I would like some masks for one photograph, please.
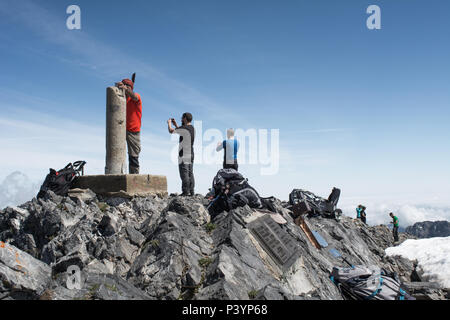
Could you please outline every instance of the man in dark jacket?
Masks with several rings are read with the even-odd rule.
[[[180,135],[179,146],[179,156],[178,160],[180,177],[182,181],[182,196],[194,196],[195,181],[193,173],[194,152],[193,147],[195,136],[195,130],[191,123],[193,118],[191,113],[184,113],[182,116],[182,126],[178,126],[177,122],[172,118],[167,121],[168,125],[168,130],[170,134],[176,133]],[[171,127],[173,123],[175,128]]]

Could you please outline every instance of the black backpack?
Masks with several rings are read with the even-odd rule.
[[[339,200],[341,191],[337,188],[333,188],[331,193],[328,198],[328,203],[332,205],[330,206],[336,207]]]
[[[58,171],[51,168],[49,173],[46,177],[43,183],[37,196],[38,199],[44,197],[47,191],[51,191],[58,195],[62,196],[66,196],[74,181],[76,177],[84,174],[84,165],[87,163],[84,161],[78,161],[73,163],[69,163],[66,167]]]
[[[340,214],[341,210],[337,208],[337,204],[339,200],[340,194],[340,189],[334,187],[332,191],[327,200],[322,198],[308,191],[300,189],[295,189],[290,193],[289,198],[290,205],[300,208],[298,214],[307,214],[310,216],[321,216],[333,218]]]
[[[261,199],[257,191],[248,184],[248,180],[242,176],[239,172],[234,169],[220,169],[213,180],[212,187],[207,196],[208,198],[212,199],[207,207],[210,214],[214,215],[224,211],[228,211],[238,207],[248,205],[254,208],[260,208],[262,205]]]

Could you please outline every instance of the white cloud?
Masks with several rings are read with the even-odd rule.
[[[345,215],[353,217],[356,217],[356,208],[358,204],[362,204],[366,206],[367,220],[367,224],[372,225],[387,224],[392,221],[389,215],[392,211],[399,219],[400,226],[405,228],[412,225],[417,222],[428,221],[436,221],[445,220],[450,221],[450,204],[430,199],[427,202],[426,199],[422,199],[422,203],[415,203],[414,198],[398,199],[391,199],[387,200],[381,196],[377,199],[365,199],[362,197],[356,200],[346,199],[342,199],[338,206],[342,209]]]
[[[32,182],[27,176],[20,172],[16,171],[7,176],[0,185],[0,210],[8,206],[13,207],[21,204],[26,202],[30,200],[37,195],[40,187],[40,184]]]
[[[0,143],[4,157],[1,158],[0,176],[5,176],[16,170],[23,172],[34,181],[43,180],[49,168],[62,169],[67,163],[79,160],[84,160],[88,162],[85,172],[87,174],[104,174],[105,154],[105,127],[88,125],[65,117],[60,117],[29,110],[17,108],[4,114],[0,118]],[[160,163],[168,162],[169,158],[165,151],[175,143],[170,141],[169,135],[165,136],[150,133],[146,133],[141,140],[144,146],[142,156],[147,160],[142,169],[146,170],[145,165],[154,168],[156,164],[160,167]],[[23,114],[28,115],[24,119]]]
[[[100,125],[96,126],[88,125],[72,119],[54,116],[26,109],[13,108],[0,117],[0,144],[5,155],[1,160],[0,177],[4,177],[18,170],[29,176],[33,183],[40,185],[48,172],[48,168],[60,169],[70,162],[81,160],[87,161],[85,174],[103,174],[105,157],[105,129]],[[388,196],[384,195],[354,195],[350,197],[342,197],[338,205],[346,215],[354,217],[356,206],[361,203],[367,207],[367,217],[369,225],[386,224],[390,221],[388,213],[392,211],[399,217],[401,226],[405,227],[421,221],[450,220],[450,205],[445,197],[440,198],[435,195],[429,199],[421,195],[405,195],[393,194]],[[324,181],[309,182],[301,177],[307,177],[308,173],[294,171],[300,165],[304,167],[309,165],[305,162],[315,158],[306,154],[295,162],[294,155],[281,147],[280,154],[280,173],[273,176],[261,176],[259,165],[241,165],[240,170],[249,180],[250,184],[257,189],[261,196],[275,196],[285,201],[293,188],[307,189],[326,199],[333,186]],[[177,141],[173,141],[168,133],[154,134],[146,131],[142,136],[141,172],[167,176],[169,192],[180,192],[181,186],[177,164],[172,162],[170,151],[177,146]],[[222,167],[220,162],[212,164],[194,164],[194,170],[196,181],[196,192],[206,193],[216,172]],[[420,199],[420,204],[410,199]]]

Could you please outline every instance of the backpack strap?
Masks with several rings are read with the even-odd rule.
[[[330,279],[336,286],[338,290],[345,300],[346,300],[349,298],[353,299],[354,300],[361,300],[360,298],[356,296],[348,289],[339,282],[335,280],[334,276],[330,275]]]
[[[382,289],[383,281],[383,279],[380,274],[380,278],[378,287],[372,294],[365,298],[365,300],[370,300],[376,296]]]
[[[399,288],[399,294],[398,299],[401,300],[405,300],[405,298],[406,292],[401,288]]]
[[[84,166],[86,163],[86,161],[77,161],[73,163],[73,168],[77,175],[77,176],[84,175]]]
[[[68,164],[61,170],[60,171],[68,169],[73,168],[73,165],[74,164],[70,163]]]

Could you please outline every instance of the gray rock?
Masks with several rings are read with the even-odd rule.
[[[192,294],[201,283],[203,270],[209,262],[208,257],[213,245],[212,240],[205,229],[196,228],[196,220],[191,220],[188,215],[182,215],[168,211],[162,215],[152,238],[145,244],[141,253],[134,262],[127,277],[133,283],[144,290],[150,295],[159,299],[179,299]],[[193,200],[182,200],[187,202]]]
[[[0,292],[7,292],[9,296],[18,299],[35,299],[40,296],[51,282],[51,268],[46,264],[34,258],[30,255],[9,244],[1,242],[0,245]]]
[[[122,238],[120,238],[116,243],[116,257],[123,258],[126,262],[131,263],[135,260],[136,257],[139,252],[139,248],[131,244],[126,239]]]
[[[68,289],[66,283],[68,277],[60,277],[60,279],[52,283],[52,284],[40,297],[41,300],[151,300],[151,298],[142,291],[123,279],[115,275],[108,274],[86,273],[84,271],[81,277],[82,281],[80,289]]]
[[[63,197],[55,194],[53,191],[49,190],[47,190],[43,198],[44,199],[40,199],[37,201],[41,201],[43,200],[47,201],[51,201],[51,202],[56,204],[60,204],[63,199]]]
[[[413,296],[418,300],[447,300],[448,296],[446,296],[446,292],[442,290],[442,289],[439,285],[435,283],[425,282],[404,282],[403,285],[406,290]],[[448,291],[447,294],[448,295]]]
[[[209,214],[202,203],[200,203],[197,201],[186,201],[181,197],[176,197],[171,200],[167,208],[167,211],[172,211],[177,213],[181,215],[187,215],[190,219],[196,226],[200,226],[209,222],[210,218]]]
[[[316,300],[310,297],[294,296],[285,291],[286,290],[279,286],[272,285],[268,285],[256,292],[250,292],[251,299],[258,300]]]
[[[99,274],[114,274],[114,263],[108,260],[104,259],[100,261],[96,259],[92,261],[83,269],[83,270],[88,273]]]
[[[126,231],[130,242],[137,246],[141,246],[145,241],[146,240],[144,236],[131,225],[127,225],[129,226],[126,226]]]
[[[108,237],[114,235],[118,230],[118,226],[116,221],[112,216],[108,215],[104,215],[98,226],[98,229],[102,235]]]
[[[278,265],[247,225],[267,213],[245,206],[217,215],[211,220],[205,208],[208,203],[202,196],[182,197],[175,195],[168,197],[100,197],[84,200],[57,196],[50,193],[46,198],[30,201],[16,208],[8,208],[0,211],[0,240],[13,244],[33,261],[32,266],[41,266],[42,270],[33,272],[33,280],[27,283],[13,270],[5,265],[2,270],[21,290],[1,284],[0,297],[5,294],[7,299],[162,299],[166,300],[183,299],[205,300],[214,299],[248,300],[252,299],[303,300],[322,299],[343,300],[342,295],[328,277],[333,266],[346,266],[345,259],[352,264],[374,264],[398,274],[402,282],[414,284],[408,288],[419,298],[434,299],[448,298],[448,292],[435,287],[417,287],[421,277],[415,262],[399,257],[387,257],[383,251],[393,244],[392,233],[386,226],[371,227],[343,215],[340,220],[321,218],[306,218],[306,222],[312,230],[319,231],[329,247],[317,249],[300,227],[295,224],[288,203],[272,199],[272,207],[280,216],[281,226],[296,245],[297,254],[288,269]],[[81,269],[83,288],[69,290],[66,283],[68,277],[67,270],[73,265]],[[336,248],[344,258],[337,258],[330,253],[329,248]],[[401,241],[415,236],[400,233]]]
[[[90,259],[90,257],[85,250],[78,250],[70,253],[58,259],[52,268],[53,273],[62,273],[67,272],[68,268],[71,266],[77,266],[81,269],[83,269],[88,263]]]
[[[95,200],[96,200],[96,195],[92,190],[88,189],[80,189],[77,188],[69,190],[68,195],[69,197],[73,199],[78,200],[85,203],[89,203]]]

